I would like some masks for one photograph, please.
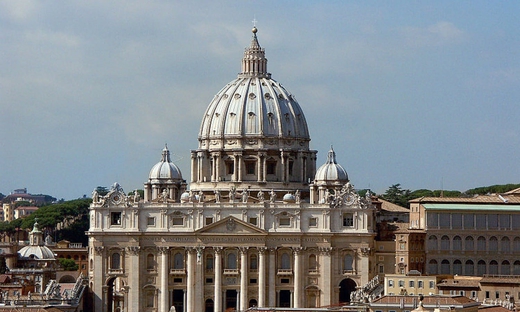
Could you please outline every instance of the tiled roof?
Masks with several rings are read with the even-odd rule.
[[[455,305],[465,305],[469,304],[476,303],[475,301],[464,296],[424,296],[423,303],[424,306]],[[403,300],[403,304],[411,304],[418,302],[418,296],[387,295],[373,301],[372,304],[385,304],[389,305],[396,304],[401,304],[401,300]]]
[[[500,306],[493,306],[481,305],[478,310],[480,311],[478,312],[510,312],[510,310],[504,307]]]
[[[409,211],[410,210],[406,208],[395,204],[380,198],[377,199],[382,203],[381,208],[383,210],[393,212],[399,212],[408,213]]]
[[[438,283],[437,282],[437,287],[442,288],[446,287],[447,288],[477,288],[479,287],[480,279],[445,279]]]
[[[490,204],[520,204],[520,196],[508,195],[506,194],[499,195],[501,194],[481,195],[477,196],[468,198],[460,197],[422,197],[414,199],[409,201],[411,203],[467,203]]]
[[[480,283],[490,283],[509,284],[520,284],[520,276],[508,276],[502,275],[504,276],[485,276],[481,279]]]

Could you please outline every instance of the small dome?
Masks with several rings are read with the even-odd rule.
[[[18,253],[19,254],[19,258],[24,259],[48,260],[54,260],[55,258],[54,253],[48,247],[44,246],[36,246],[32,245],[30,246],[26,246],[21,249]]]
[[[290,193],[286,193],[283,197],[283,202],[292,203],[293,203],[297,200],[296,199],[294,195]]]
[[[335,153],[332,147],[328,154],[326,163],[321,166],[316,172],[315,181],[341,182],[347,182],[349,181],[347,173],[345,169],[341,165],[337,164],[336,159]]]
[[[154,165],[150,171],[149,178],[151,181],[164,180],[182,180],[182,175],[180,169],[171,161],[170,157],[170,153],[166,145],[162,152],[162,156],[161,161]]]

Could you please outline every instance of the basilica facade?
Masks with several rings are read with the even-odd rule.
[[[171,161],[168,147],[163,149],[160,161],[152,167],[142,196],[137,192],[128,196],[117,182],[104,197],[94,193],[90,210],[89,247],[89,282],[95,311],[172,311],[211,311],[246,310],[250,307],[287,307],[298,308],[330,306],[348,302],[356,289],[368,283],[374,274],[373,250],[375,233],[374,208],[369,195],[362,198],[355,192],[345,169],[336,162],[335,151],[330,147],[326,162],[318,168],[316,164],[317,151],[310,149],[310,134],[303,111],[295,97],[267,73],[267,60],[257,38],[257,29],[253,28],[252,40],[243,57],[241,73],[217,93],[203,114],[196,150],[191,151],[191,174],[188,185],[179,168]]]

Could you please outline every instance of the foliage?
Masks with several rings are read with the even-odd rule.
[[[140,195],[140,198],[144,198],[144,190],[140,189],[137,190]],[[126,195],[130,196],[134,195],[134,192],[136,191],[131,191]]]
[[[78,266],[75,262],[75,261],[71,259],[59,258],[59,263],[62,268],[66,271],[76,271],[78,270]]]
[[[100,196],[106,196],[104,195],[108,194],[109,190],[107,187],[102,186],[98,186],[98,188],[97,186],[95,190],[99,195]]]
[[[68,219],[73,219],[81,215],[88,214],[88,209],[92,199],[77,199],[58,204],[51,204],[42,207],[29,216],[23,219],[21,226],[22,228],[29,229],[33,227],[35,218],[38,218],[38,222],[40,229],[45,230],[48,232],[52,232],[58,223]]]
[[[46,203],[50,203],[58,201],[56,200],[58,199],[54,197],[46,194],[31,194],[34,196],[44,196],[44,202]]]
[[[402,189],[400,184],[399,183],[393,185],[389,187],[383,195],[381,195],[381,198],[390,202],[398,205],[404,207],[408,207],[408,201],[413,198],[411,198],[411,191],[407,189]]]
[[[35,205],[29,201],[17,201],[15,204],[15,208],[22,207],[31,207]]]
[[[453,190],[452,191],[448,190],[435,190],[419,189],[421,190],[416,190],[411,192],[410,197],[410,199],[413,199],[423,197],[459,197],[463,194],[459,191]]]
[[[502,185],[494,185],[486,187],[480,187],[468,190],[463,193],[468,196],[481,195],[496,193],[498,194],[507,192],[515,189],[520,188],[520,184],[506,184]]]

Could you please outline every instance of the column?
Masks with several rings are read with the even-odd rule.
[[[186,307],[186,311],[195,311],[195,270],[196,268],[195,263],[196,259],[195,250],[196,249],[188,247],[187,250],[187,285],[186,283],[187,290]]]
[[[321,258],[320,265],[321,270],[320,275],[320,287],[322,290],[322,296],[320,304],[322,306],[326,306],[332,304],[332,299],[333,293],[332,295],[331,278],[332,274],[331,270],[332,266],[331,256],[332,248],[330,247],[323,247],[319,249]]]
[[[242,159],[242,155],[239,155],[238,158],[238,181],[241,182],[242,180],[243,174],[242,170],[243,172]]]
[[[221,247],[213,247],[215,252],[214,265],[215,280],[214,299],[214,312],[222,312],[222,288],[221,290],[222,284],[222,266],[221,268],[222,263],[221,256],[223,248]]]
[[[294,291],[293,295],[294,297],[293,304],[294,302],[293,308],[302,308],[302,297],[303,292],[302,281],[302,267],[301,263],[302,253],[302,247],[293,247],[294,259]]]
[[[140,251],[140,247],[136,246],[126,247],[126,251],[129,253],[128,270],[129,274],[128,279],[129,286],[128,295],[127,311],[139,311],[140,305],[139,306],[140,298],[140,278],[141,274],[140,269],[140,256],[139,258]]]
[[[93,247],[95,252],[94,257],[94,268],[91,268],[95,274],[89,274],[93,277],[94,283],[93,291],[94,293],[94,311],[104,311],[103,308],[107,304],[105,301],[106,299],[104,293],[105,291],[104,286],[104,282],[106,275],[105,271],[106,269],[105,264],[104,246],[96,246],[98,247]],[[43,284],[42,287],[46,287]]]
[[[196,256],[195,285],[195,301],[194,307],[195,311],[203,311],[204,303],[204,279],[205,275],[204,264],[204,252],[205,246],[200,246],[195,248],[196,252]]]
[[[276,300],[276,248],[269,248],[269,281],[269,305],[270,307],[274,307],[277,305]]]
[[[191,154],[191,182],[195,182],[196,180],[197,172],[196,167],[197,169],[196,154],[197,153],[193,152]]]
[[[245,311],[248,307],[247,308],[248,302],[248,251],[248,247],[239,247],[241,257],[240,280],[240,311]]]
[[[266,182],[267,170],[267,158],[265,155],[262,160],[263,165],[262,166],[262,181],[265,182]]]
[[[266,278],[265,257],[266,247],[260,247],[258,248],[259,258],[259,273],[258,278],[259,276],[258,284],[259,282],[258,299],[258,307],[265,307],[265,300],[266,282]]]
[[[159,287],[160,290],[159,295],[159,312],[168,312],[169,308],[168,287],[168,278],[169,274],[168,269],[169,247],[158,247],[158,253],[160,256],[160,263],[159,278],[160,276]],[[134,272],[136,271],[131,271]]]

